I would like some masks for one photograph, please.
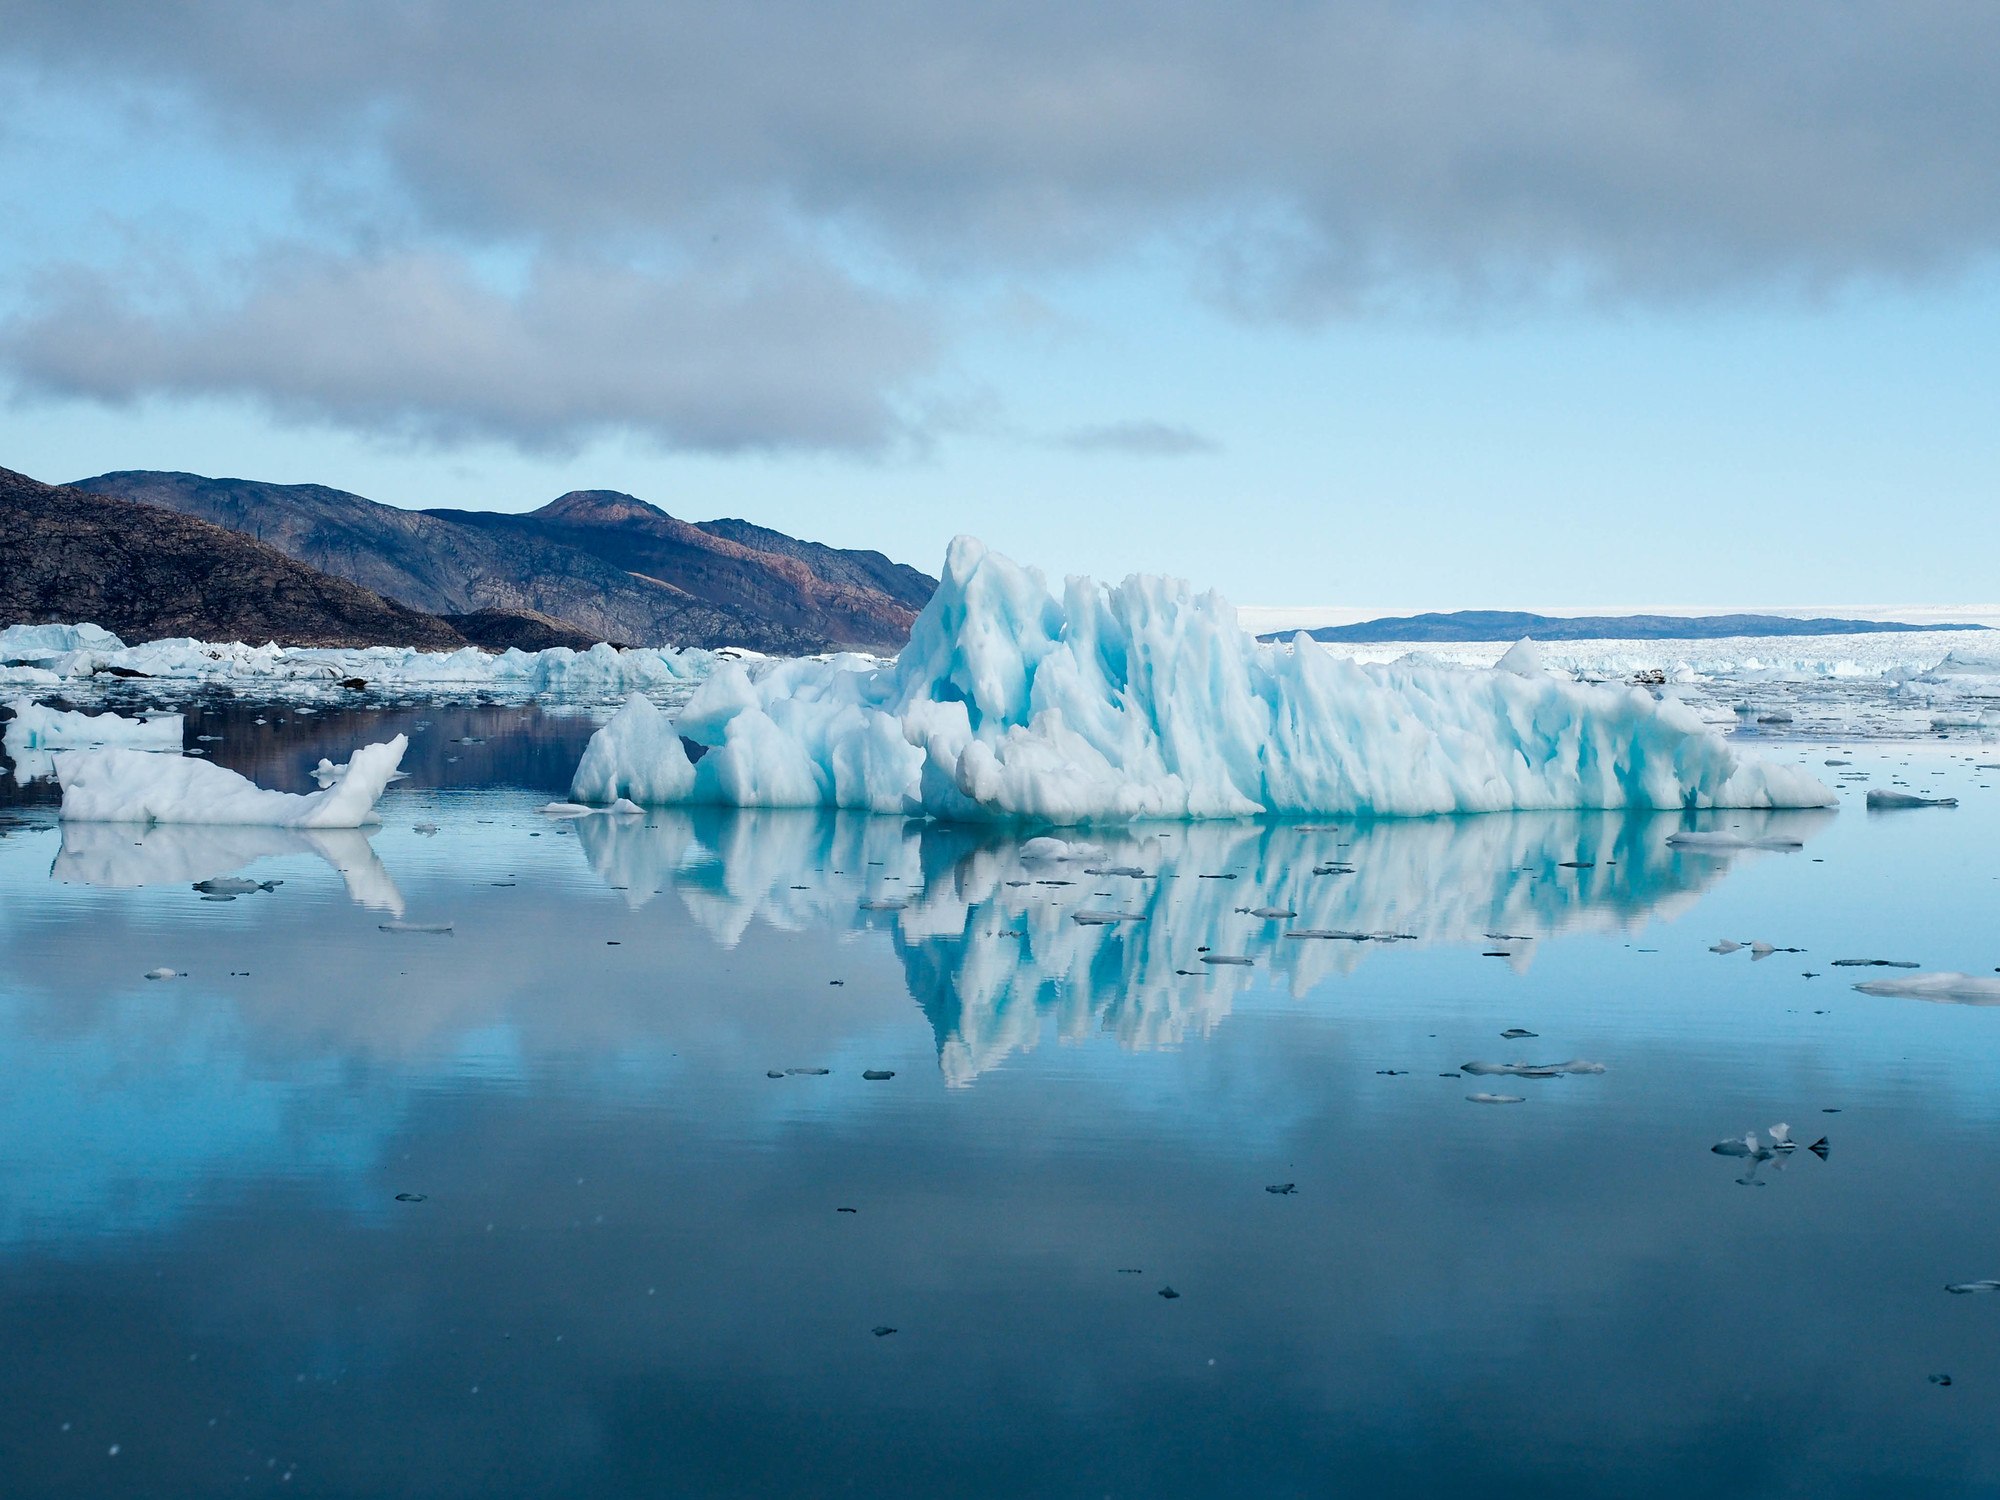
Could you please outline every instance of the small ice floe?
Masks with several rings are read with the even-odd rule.
[[[1880,997],[1914,999],[1953,1004],[1988,1005],[2000,1004],[2000,977],[1975,975],[1957,972],[1935,972],[1855,984],[1854,988],[1863,993]]]
[[[1513,1095],[1483,1092],[1466,1095],[1467,1101],[1484,1104],[1511,1104],[1525,1102],[1525,1097]]]
[[[1287,1182],[1279,1184],[1270,1184],[1265,1187],[1266,1193],[1274,1195],[1295,1195],[1297,1190],[1294,1183]]]
[[[1480,1061],[1468,1062],[1460,1065],[1460,1072],[1474,1076],[1510,1076],[1528,1078],[1550,1078],[1564,1076],[1601,1075],[1607,1070],[1602,1063],[1573,1059],[1562,1063],[1534,1064],[1521,1062],[1503,1063]]]
[[[1238,966],[1254,966],[1254,959],[1246,956],[1234,955],[1211,954],[1203,954],[1200,961],[1206,964],[1215,965]]]
[[[1150,873],[1141,867],[1128,865],[1117,866],[1086,867],[1085,874],[1113,877],[1147,878]]]
[[[1534,940],[1533,935],[1512,934],[1497,932],[1487,932],[1482,935],[1486,940],[1496,942],[1525,942]]]
[[[436,836],[440,831],[439,825],[428,822],[412,825],[412,831],[420,836],[429,837]]]
[[[893,1078],[895,1074],[894,1070],[874,1069],[865,1069],[862,1073],[862,1078],[867,1081],[885,1081]]]
[[[1755,1131],[1746,1132],[1745,1136],[1720,1141],[1710,1148],[1714,1154],[1748,1159],[1759,1162],[1785,1156],[1797,1150],[1799,1144],[1791,1139],[1789,1124],[1781,1122],[1769,1127],[1770,1142],[1765,1145]],[[1830,1143],[1825,1136],[1805,1148],[1824,1162],[1830,1151]]]
[[[1743,944],[1732,940],[1724,939],[1712,945],[1709,951],[1724,955],[1730,954],[1742,948]]]
[[[830,1070],[824,1067],[789,1067],[784,1070],[787,1076],[828,1076]]]
[[[1871,810],[1890,810],[1929,807],[1956,808],[1959,800],[1954,797],[1930,798],[1918,794],[1879,789],[1872,789],[1866,793],[1866,807]]]
[[[1293,909],[1263,906],[1254,908],[1237,908],[1238,914],[1247,914],[1261,920],[1282,920],[1296,917],[1297,913]]]
[[[1084,911],[1072,914],[1072,920],[1079,925],[1092,926],[1106,926],[1130,922],[1134,923],[1147,921],[1144,914]]]
[[[1095,844],[1077,841],[1069,841],[1050,836],[1042,836],[1027,840],[1019,850],[1019,858],[1026,863],[1049,863],[1088,859],[1101,861],[1107,853],[1103,847]]]
[[[1370,934],[1358,931],[1331,929],[1293,929],[1283,935],[1289,939],[1364,942],[1370,940]]]
[[[147,972],[144,977],[149,980],[167,980],[179,977],[178,972],[170,967],[160,967]]]
[[[1913,961],[1898,961],[1879,958],[1852,958],[1831,960],[1832,966],[1853,968],[1864,967],[1874,967],[1904,969],[1917,969],[1921,967],[1920,963]]]
[[[1524,1028],[1515,1027],[1504,1030],[1500,1035],[1504,1039],[1513,1040],[1534,1038],[1538,1037],[1538,1034]]]
[[[598,809],[579,803],[564,801],[551,801],[536,810],[543,815],[554,818],[577,818],[589,816],[595,813]]]
[[[1698,853],[1711,852],[1732,852],[1748,850],[1767,850],[1786,851],[1804,848],[1803,841],[1779,836],[1748,836],[1727,831],[1700,831],[1684,830],[1669,835],[1665,841],[1669,847]]]
[[[1990,1279],[1977,1280],[1946,1285],[1945,1290],[1949,1293],[1961,1295],[2000,1292],[2000,1280]]]
[[[904,910],[908,905],[907,901],[895,898],[862,899],[857,905],[860,910],[870,912],[890,912]]]
[[[395,933],[443,935],[449,935],[453,933],[454,928],[452,923],[420,923],[401,921],[378,923],[378,930]]]
[[[283,880],[259,881],[242,877],[215,877],[193,883],[192,889],[206,896],[219,896],[232,897],[272,891],[283,884]]]
[[[329,758],[322,757],[310,774],[321,789],[329,788],[348,774],[351,763],[334,764]],[[409,773],[398,769],[388,778],[391,783],[408,778]],[[199,741],[219,740],[221,736],[196,736]]]

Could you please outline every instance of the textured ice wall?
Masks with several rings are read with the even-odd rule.
[[[56,771],[63,790],[61,816],[65,821],[88,822],[248,825],[308,829],[356,828],[376,822],[375,808],[407,749],[408,738],[400,734],[388,742],[357,748],[340,778],[321,792],[299,795],[260,788],[240,774],[199,759],[170,757],[127,748],[66,752],[56,755]]]
[[[962,536],[949,548],[940,588],[917,620],[909,647],[888,667],[852,660],[782,662],[754,679],[735,663],[720,663],[671,727],[635,700],[589,747],[574,790],[578,798],[857,808],[958,820],[1029,820],[1053,823],[1343,813],[1411,815],[1515,809],[1827,806],[1833,795],[1806,773],[1741,755],[1682,706],[1638,690],[1556,681],[1520,654],[1501,671],[1415,665],[1358,666],[1317,650],[1260,646],[1240,629],[1229,603],[1177,580],[1136,576],[1113,588],[1071,577],[1058,601],[1040,577]],[[681,736],[709,748],[690,763]]]

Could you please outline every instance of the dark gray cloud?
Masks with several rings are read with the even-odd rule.
[[[1102,453],[1144,457],[1181,457],[1217,451],[1218,445],[1214,440],[1184,425],[1142,419],[1081,426],[1068,430],[1057,439],[1058,446],[1081,453]]]
[[[341,0],[306,8],[201,0],[174,5],[15,0],[2,48],[66,76],[183,90],[224,127],[298,149],[375,152],[434,222],[481,233],[574,236],[686,234],[749,200],[876,234],[900,251],[989,260],[1093,252],[1166,227],[1232,239],[1219,224],[1254,222],[1254,255],[1303,280],[1351,286],[1437,273],[1476,287],[1558,275],[1648,290],[1772,275],[1823,277],[1932,270],[1990,251],[2000,236],[2000,91],[1991,86],[2000,12],[1984,0],[1849,0],[1834,9],[1692,0],[1614,7],[1581,0],[1375,0],[1244,8],[1183,0],[945,5],[873,0],[835,7],[795,0],[738,6],[599,0],[555,9],[521,0]]]
[[[920,299],[986,275],[1101,262],[1142,246],[1177,245],[1199,293],[1239,312],[1311,322],[1358,308],[1572,298],[1600,301],[1823,292],[1861,280],[1947,278],[1989,261],[2000,238],[2000,91],[1991,86],[2000,12],[1989,0],[1844,0],[1840,6],[1675,0],[1633,7],[1585,0],[1369,0],[1247,8],[1186,0],[985,4],[786,0],[739,6],[595,0],[555,9],[525,0],[335,0],[303,9],[233,1],[13,0],[0,57],[111,100],[133,89],[191,112],[218,146],[294,163],[302,193],[322,180],[379,182],[379,220],[424,245],[531,247],[565,264],[644,264],[660,254],[764,257],[832,243]],[[908,308],[849,287],[834,318],[862,347],[818,378],[828,402],[877,411],[916,370]],[[493,304],[464,338],[543,350],[519,301]],[[804,443],[856,427],[807,403],[804,418],[769,430]],[[509,400],[490,392],[462,407],[471,426],[516,421]],[[654,431],[732,429],[729,419],[654,415]],[[669,318],[680,291],[658,278],[652,314]],[[615,400],[591,420],[632,421],[633,402]],[[478,298],[446,299],[465,318]]]
[[[148,395],[250,397],[286,416],[435,441],[496,437],[531,448],[565,449],[609,428],[633,431],[672,447],[716,452],[777,445],[869,450],[892,443],[907,423],[890,392],[929,365],[935,340],[921,316],[814,263],[784,260],[662,277],[596,262],[543,261],[512,296],[477,280],[457,257],[419,253],[347,257],[287,246],[244,266],[231,293],[180,288],[159,311],[134,298],[127,277],[76,271],[45,279],[27,313],[0,327],[0,353],[28,392],[120,403]]]

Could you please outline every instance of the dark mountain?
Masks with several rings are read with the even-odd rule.
[[[401,645],[454,650],[467,644],[463,636],[444,621],[302,564],[274,548],[202,520],[66,487],[48,485],[0,468],[0,625],[93,622],[133,641],[175,636],[322,646]]]
[[[1976,625],[1934,625],[1827,618],[1802,619],[1758,614],[1727,614],[1692,617],[1649,615],[1557,617],[1514,611],[1458,611],[1382,618],[1344,626],[1323,627],[1306,632],[1315,640],[1330,642],[1424,642],[1513,641],[1527,635],[1543,641],[1597,639],[1709,639],[1740,636],[1796,636],[1984,629]],[[1296,632],[1278,632],[1259,637],[1265,640],[1288,640]]]
[[[839,551],[731,521],[696,527],[631,496],[602,491],[576,492],[526,516],[455,510],[407,511],[323,486],[273,484],[152,471],[125,471],[82,480],[77,487],[194,515],[267,542],[293,557],[411,606],[444,615],[531,614],[589,637],[633,644],[742,645],[774,652],[808,652],[843,646],[897,650],[935,581],[873,553]]]

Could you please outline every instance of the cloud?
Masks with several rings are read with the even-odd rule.
[[[637,0],[590,0],[558,11],[522,0],[345,0],[304,10],[228,0],[76,6],[69,0],[15,0],[2,50],[73,78],[178,89],[222,129],[286,151],[376,155],[429,221],[465,234],[546,238],[707,234],[713,219],[753,202],[872,236],[892,253],[926,265],[1028,263],[1117,252],[1160,232],[1220,242],[1229,277],[1269,280],[1302,309],[1411,280],[1443,282],[1472,297],[1557,282],[1636,296],[1711,290],[1767,280],[1934,273],[1991,254],[2000,238],[2000,92],[1990,87],[2000,11],[1981,0],[1847,0],[1831,18],[1775,3],[1381,0],[1252,8],[1183,0],[948,5],[871,0],[835,7],[799,0],[726,7]]]
[[[1131,420],[1073,428],[1056,438],[1057,446],[1081,453],[1099,453],[1141,457],[1182,457],[1218,451],[1219,445],[1212,439],[1186,426],[1150,420]]]
[[[273,247],[244,289],[142,314],[103,281],[40,292],[6,337],[25,386],[117,398],[149,391],[239,392],[315,419],[551,443],[627,426],[674,446],[877,447],[897,431],[897,393],[941,363],[950,308],[965,289],[1169,257],[1192,294],[1235,315],[1313,326],[1360,310],[1811,296],[1863,282],[1951,279],[1990,264],[2000,246],[2000,91],[1990,87],[2000,10],[1984,0],[1846,0],[1831,14],[1763,0],[1606,5],[1593,0],[1346,0],[1243,8],[1205,0],[978,3],[590,0],[557,9],[523,0],[334,0],[301,9],[234,0],[12,0],[0,64],[118,115],[121,99],[206,141],[213,158],[277,168],[306,219],[336,183],[342,234],[367,251]],[[493,291],[468,266],[494,255],[539,258],[526,292]]]
[[[346,256],[290,245],[268,251],[238,270],[239,290],[224,295],[185,275],[151,298],[134,295],[130,276],[76,270],[44,278],[22,312],[0,325],[0,352],[24,395],[124,403],[149,395],[251,398],[294,420],[332,423],[436,442],[497,438],[531,448],[566,450],[607,429],[630,430],[670,448],[722,452],[759,447],[876,451],[900,438],[908,425],[897,395],[932,364],[937,340],[923,315],[809,261],[781,258],[661,276],[589,261],[542,259],[514,294],[484,284],[459,257],[431,252]]]

